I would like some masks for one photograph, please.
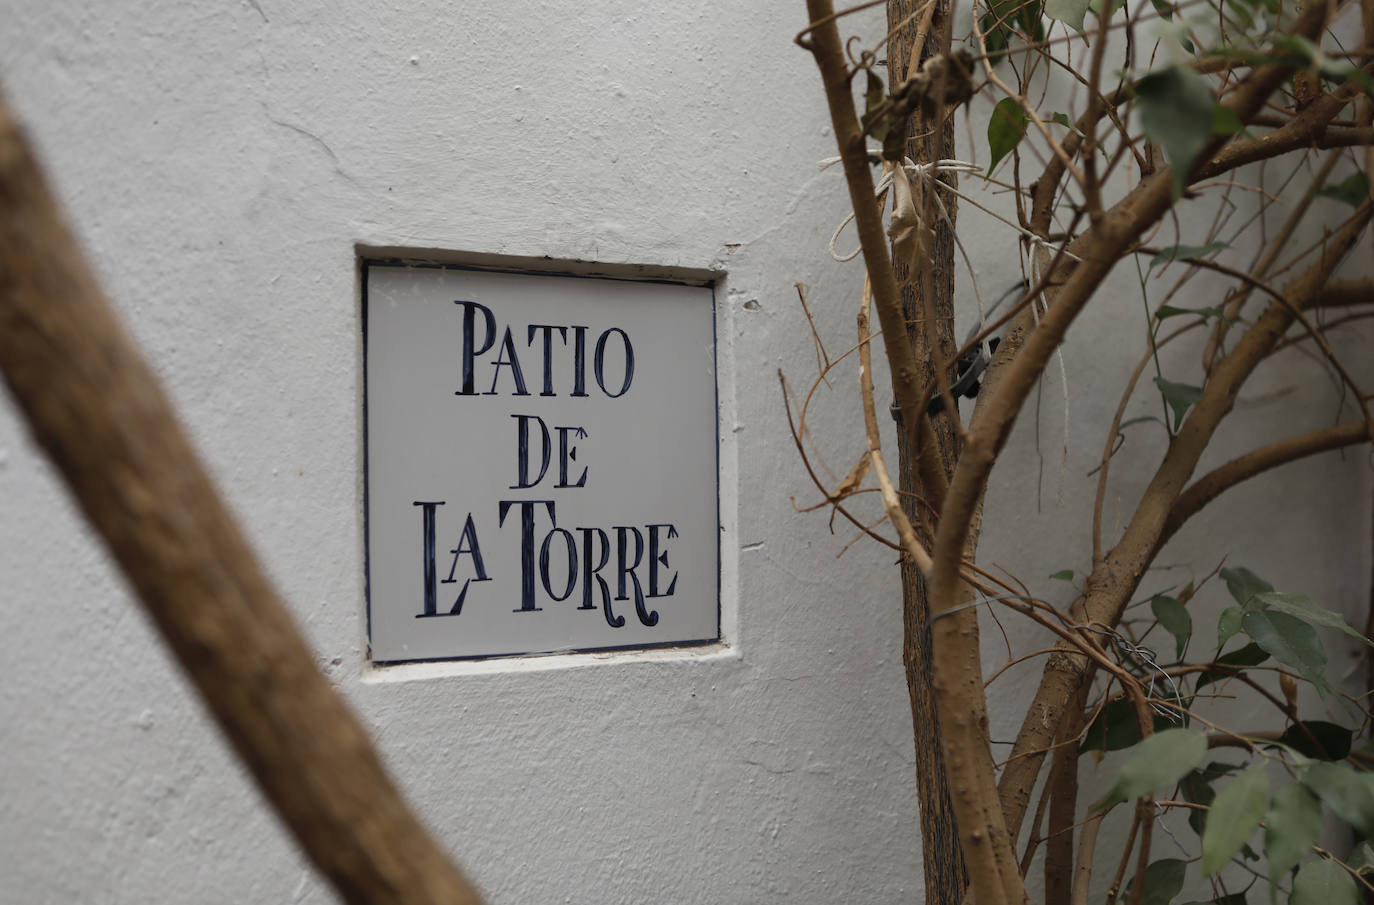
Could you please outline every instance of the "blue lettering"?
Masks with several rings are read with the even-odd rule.
[[[474,358],[490,349],[495,340],[496,330],[494,316],[490,309],[476,302],[455,300],[455,304],[463,307],[462,379],[461,389],[455,395],[475,395],[474,386]],[[478,310],[483,314],[484,337],[479,348],[474,341],[476,324],[475,317]]]

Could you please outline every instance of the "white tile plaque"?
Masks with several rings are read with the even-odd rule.
[[[368,262],[364,270],[368,607],[371,659],[381,663],[646,647],[714,641],[719,637],[717,455],[714,308],[712,288],[666,283]]]

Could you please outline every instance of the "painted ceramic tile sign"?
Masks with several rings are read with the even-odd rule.
[[[368,262],[364,294],[368,619],[372,662],[383,663],[648,647],[713,641],[719,637],[717,455],[714,306],[711,288],[679,284]]]

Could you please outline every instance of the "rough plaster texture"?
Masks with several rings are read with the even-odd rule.
[[[848,345],[857,272],[824,259],[824,244],[845,206],[839,176],[814,169],[833,149],[812,63],[790,40],[804,22],[801,2],[665,4],[519,1],[497,4],[238,1],[210,4],[10,0],[0,41],[0,79],[39,147],[108,290],[168,384],[191,431],[330,673],[370,726],[401,784],[494,903],[921,901],[909,712],[902,677],[896,571],[887,552],[827,533],[823,515],[798,516],[789,498],[812,499],[786,433],[775,370],[805,383],[815,359],[791,284],[803,279],[837,347]],[[700,655],[531,662],[518,667],[369,675],[364,661],[361,489],[360,337],[356,243],[719,270],[726,650]],[[0,571],[7,606],[7,678],[0,690],[6,744],[0,776],[0,899],[29,902],[321,902],[330,900],[245,780],[6,403],[0,403]],[[1093,389],[1119,385],[1138,352],[1139,301],[1125,277],[1118,298],[1075,327],[1064,361],[1074,388],[1069,452],[1060,499],[1061,408],[1053,380],[1045,396],[1037,458],[1033,414],[1023,418],[989,504],[984,554],[1061,601],[1069,595],[1039,576],[1087,562],[1085,525],[1101,420],[1115,401]],[[1363,454],[1321,457],[1236,493],[1183,535],[1165,559],[1199,576],[1227,551],[1354,614],[1366,595],[1369,481]],[[1275,403],[1256,402],[1227,432],[1227,449],[1329,418],[1332,393],[1302,360],[1267,387],[1303,386],[1281,403],[1296,415],[1274,427]],[[984,221],[965,234],[987,286],[1019,279],[1009,235]],[[995,738],[1009,737],[1032,674],[1021,669],[991,687]],[[816,402],[816,419],[852,425],[853,398],[835,393]],[[832,467],[843,474],[861,444],[834,434],[820,441]],[[1125,514],[1143,478],[1122,466],[1111,504]],[[1000,636],[989,629],[986,661],[1001,664]]]

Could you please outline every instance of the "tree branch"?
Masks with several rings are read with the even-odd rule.
[[[1046,902],[1068,903],[1072,896],[1074,873],[1074,828],[1077,805],[1079,745],[1077,741],[1084,728],[1084,706],[1086,702],[1086,688],[1080,688],[1074,701],[1067,705],[1057,739],[1061,744],[1056,750],[1047,786],[1052,795],[1044,872]]]
[[[1309,308],[1351,307],[1370,304],[1374,304],[1374,280],[1365,279],[1361,280],[1341,280],[1333,281],[1319,291],[1309,304]],[[1374,135],[1370,141],[1374,144]]]
[[[1283,288],[1284,302],[1274,301],[1215,368],[1202,395],[1175,436],[1119,543],[1086,579],[1084,593],[1073,606],[1074,619],[1081,623],[1114,626],[1159,548],[1166,519],[1221,420],[1230,412],[1242,384],[1294,322],[1295,314],[1318,291],[1370,221],[1371,205],[1367,201],[1329,241],[1320,259]],[[1019,826],[1024,814],[1029,788],[1038,773],[1042,756],[1035,753],[1048,746],[1064,703],[1079,685],[1087,663],[1063,645],[1048,659],[1042,679],[1017,738],[1010,762],[1001,779],[1002,798],[1010,826]],[[933,555],[938,573],[941,563],[938,547]]]
[[[1026,896],[1014,856],[1001,823],[987,739],[986,716],[977,639],[977,616],[970,608],[941,619],[933,609],[934,688],[955,815],[974,894],[979,905],[1018,905]],[[807,44],[820,68],[830,113],[844,167],[859,234],[893,376],[894,390],[931,505],[942,505],[947,479],[939,460],[929,419],[925,413],[916,360],[906,333],[898,292],[879,212],[873,201],[874,192],[865,140],[854,110],[848,74],[830,0],[807,0],[812,24]],[[961,594],[957,566],[949,599]]]
[[[922,572],[929,571],[930,555],[921,544],[910,521],[907,517],[895,488],[888,474],[881,448],[881,437],[878,425],[871,372],[871,336],[869,323],[870,299],[870,282],[865,279],[861,304],[857,320],[861,401],[865,424],[868,453],[872,469],[879,486],[886,514],[897,532],[905,553]]]
[[[1327,125],[1359,92],[1354,85],[1348,84],[1322,96],[1280,128],[1254,138],[1238,138],[1228,144],[1195,171],[1196,180],[1210,179],[1243,165],[1271,158],[1287,152],[1311,146],[1325,147],[1321,139],[1329,131],[1334,135],[1332,141],[1349,138],[1349,144],[1364,144],[1359,139],[1369,138],[1369,130],[1357,128],[1328,131]],[[1308,10],[1322,10],[1322,4],[1315,4]],[[1346,141],[1342,140],[1329,146],[1346,146]]]
[[[925,461],[925,473],[937,464],[943,478],[954,469],[962,426],[956,424],[958,407],[949,391],[948,362],[954,351],[955,221],[958,216],[957,175],[937,169],[911,186],[914,196],[911,213],[921,212],[912,227],[916,246],[928,249],[908,266],[892,243],[908,337],[925,381],[933,378],[947,396],[942,412],[928,419],[937,442],[938,462]],[[907,559],[901,563],[904,665],[911,708],[925,896],[931,902],[956,902],[963,898],[969,883],[941,745],[929,743],[943,735],[934,697],[928,584],[929,554],[920,561]],[[926,62],[949,53],[953,20],[950,0],[888,0],[889,43],[888,62],[889,85],[900,85],[921,72]],[[906,125],[906,155],[920,165],[955,157],[954,123],[940,89],[933,111],[918,104]],[[932,537],[935,511],[913,507],[910,501],[926,496],[921,450],[910,445],[908,432],[901,431],[898,444],[899,484],[906,512],[925,552]]]
[[[1055,269],[1068,272],[1061,284],[1047,291],[1050,307],[1015,359],[1009,362],[1002,382],[977,410],[944,506],[933,551],[932,596],[934,612],[954,604],[966,527],[987,482],[987,478],[1029,392],[1071,324],[1120,257],[1147,227],[1155,223],[1172,204],[1171,171],[1165,167],[1144,181],[1069,246],[1080,263]],[[1047,673],[1027,715],[1010,763],[1003,773],[999,787],[1006,828],[1014,833],[1020,826],[1043,757],[1026,754],[1048,748],[1065,703],[1076,689],[1083,671],[1080,658],[1058,651],[1046,666]],[[1288,68],[1272,64],[1255,70],[1235,90],[1227,106],[1242,123],[1254,116],[1287,76]],[[1320,31],[1327,7],[1316,3],[1302,11],[1293,32],[1310,37]],[[1199,162],[1215,156],[1227,139],[1214,136],[1200,152]],[[1189,175],[1195,179],[1204,167],[1198,164]],[[1047,282],[1060,283],[1053,272]]]
[[[359,905],[403,902],[430,905],[477,905],[478,895],[412,814],[384,770],[364,730],[319,670],[304,639],[273,590],[193,450],[154,374],[133,346],[76,247],[25,139],[0,100],[0,368],[35,437],[47,452],[227,737],[301,847],[345,901]]]
[[[889,359],[896,401],[903,416],[903,427],[912,437],[912,448],[920,450],[923,478],[928,477],[927,494],[933,506],[939,508],[947,480],[941,468],[930,468],[926,463],[937,463],[934,441],[921,400],[923,387],[913,349],[907,340],[904,319],[880,211],[877,207],[865,136],[859,122],[850,91],[850,76],[840,40],[832,3],[827,0],[807,0],[812,23],[805,45],[812,53],[821,72],[823,85],[849,192],[855,222],[883,336],[885,353]]]
[[[1245,454],[1222,465],[1195,481],[1177,499],[1170,510],[1161,532],[1160,545],[1166,542],[1194,514],[1222,493],[1240,483],[1266,471],[1311,455],[1370,441],[1370,424],[1360,421],[1339,425],[1281,441]]]

